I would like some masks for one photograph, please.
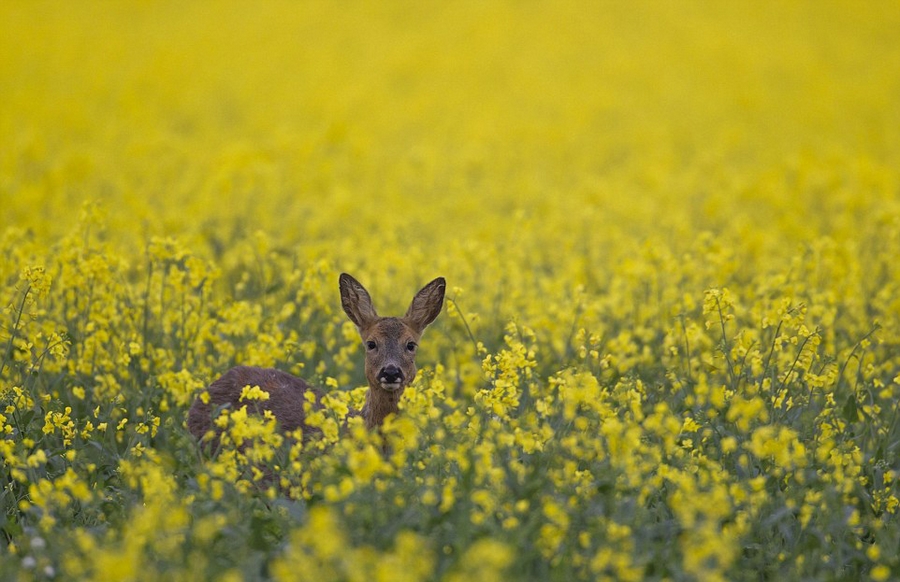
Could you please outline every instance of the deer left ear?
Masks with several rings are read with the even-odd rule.
[[[440,313],[442,309],[446,286],[446,282],[443,277],[439,277],[429,283],[416,294],[406,314],[405,318],[410,325],[417,333],[421,333],[427,326],[435,320]]]

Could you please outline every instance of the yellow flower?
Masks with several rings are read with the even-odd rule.
[[[504,543],[487,538],[482,538],[467,548],[454,571],[447,576],[448,582],[462,582],[475,579],[485,582],[500,582],[507,579],[505,572],[514,560],[514,550]]]
[[[26,461],[26,465],[33,468],[41,466],[47,462],[47,458],[46,454],[44,450],[39,449],[34,453],[29,456]]]
[[[241,391],[240,398],[241,400],[256,401],[264,401],[269,400],[270,396],[269,392],[263,390],[258,386],[244,386]]]

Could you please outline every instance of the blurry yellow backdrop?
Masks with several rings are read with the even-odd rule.
[[[165,233],[221,238],[262,228],[286,244],[367,237],[359,255],[367,262],[398,240],[435,250],[462,238],[488,243],[514,238],[524,219],[549,242],[570,246],[578,238],[658,237],[669,245],[700,230],[771,229],[796,241],[820,234],[848,234],[886,210],[895,211],[900,123],[900,11],[892,2],[517,2],[257,3],[221,2],[10,2],[0,5],[0,182],[3,220],[52,237],[64,231],[83,199],[101,201],[115,237]]]

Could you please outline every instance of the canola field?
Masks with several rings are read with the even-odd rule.
[[[896,2],[525,1],[457,2],[9,2],[0,8],[0,580],[325,580],[370,581],[561,580],[888,580],[900,578],[900,15]],[[369,288],[380,314],[402,314],[416,290],[439,275],[448,281],[445,310],[422,338],[418,377],[380,433],[341,419],[364,398],[363,347],[340,306],[337,276],[348,271]],[[327,392],[326,409],[311,415],[324,436],[303,446],[248,409],[222,410],[223,447],[213,459],[202,453],[183,422],[200,389],[236,363],[274,367],[300,375]]]

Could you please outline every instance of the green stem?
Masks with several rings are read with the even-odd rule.
[[[2,363],[0,366],[0,377],[1,379],[4,371],[5,371],[11,352],[13,343],[17,335],[24,311],[24,307],[28,296],[32,288],[30,282],[23,293],[22,299],[17,312],[16,320],[12,328],[7,344]]]

